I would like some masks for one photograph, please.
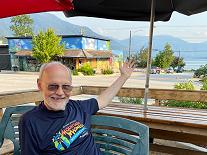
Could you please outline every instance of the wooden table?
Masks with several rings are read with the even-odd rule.
[[[144,111],[143,106],[127,104],[113,103],[98,112],[98,115],[109,115],[123,117],[133,120],[141,122],[149,126],[150,128],[150,137],[155,138],[175,141],[184,142],[202,145],[207,145],[207,110],[198,110],[179,108],[160,107],[156,106],[148,106],[148,110]],[[166,147],[152,144],[150,149],[156,151],[161,150],[167,153],[182,154],[190,152],[186,150],[181,150],[178,148],[170,147]],[[195,154],[204,154],[199,152],[195,152]],[[190,150],[191,154],[194,153]]]

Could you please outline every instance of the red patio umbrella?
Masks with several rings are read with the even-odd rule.
[[[2,18],[19,15],[24,14],[34,13],[52,11],[68,11],[73,10],[73,7],[72,0],[3,0],[1,1],[0,10],[0,18]]]

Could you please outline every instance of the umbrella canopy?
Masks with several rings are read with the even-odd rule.
[[[150,19],[151,7],[151,0],[96,0],[73,0],[74,7],[75,9],[71,11],[66,11],[65,14],[67,17],[76,16],[82,16],[97,17],[111,19],[125,20],[134,21],[149,21]],[[202,12],[207,10],[207,0],[156,0],[155,3],[155,21],[165,21],[169,20],[173,11],[177,11],[178,12],[186,15],[190,15]]]
[[[24,14],[41,12],[52,11],[68,11],[73,9],[73,6],[71,0],[3,0],[2,2],[1,0],[0,11],[0,18],[2,18],[19,15]]]

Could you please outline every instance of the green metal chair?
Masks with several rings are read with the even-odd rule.
[[[14,146],[14,155],[20,155],[19,137],[19,133],[18,126],[19,120],[22,114],[34,108],[34,106],[18,106],[16,107],[12,107],[6,108],[4,114],[0,123],[0,147],[1,147],[5,138],[8,139],[9,139],[13,142]]]
[[[110,116],[93,115],[91,119],[92,123],[92,133],[95,139],[96,143],[100,148],[104,155],[148,155],[149,153],[149,128],[145,125],[141,123],[127,119],[118,117]]]

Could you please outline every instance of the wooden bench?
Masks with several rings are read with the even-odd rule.
[[[132,155],[138,155],[136,154],[145,155],[149,155],[149,129],[147,126],[137,122],[123,118],[110,116],[101,116],[93,115],[92,118],[92,132],[95,138],[96,142],[100,147],[102,152],[107,155],[114,154],[121,155],[119,154]],[[33,106],[19,106],[15,107],[6,108],[5,112],[0,123],[0,147],[2,146],[4,139],[9,139],[13,142],[14,146],[14,155],[20,155],[19,136],[18,123],[21,115],[35,107]]]
[[[117,103],[113,103],[97,113],[100,115],[115,116],[125,118],[139,122],[148,125],[150,129],[150,137],[153,138],[189,143],[200,145],[207,145],[207,110],[196,110],[181,108],[157,107],[159,106],[148,106],[148,110],[144,111],[142,105],[123,104]],[[207,152],[203,152],[196,150],[190,150],[179,148],[169,146],[165,146],[156,144],[150,144],[150,150],[158,152],[162,152],[171,154],[180,155],[188,154],[195,155],[202,155],[207,154]]]

